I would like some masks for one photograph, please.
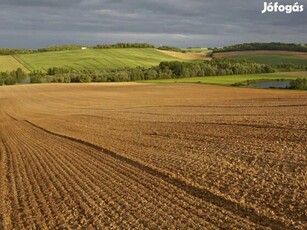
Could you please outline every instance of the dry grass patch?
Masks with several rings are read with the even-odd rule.
[[[162,50],[158,50],[161,52],[170,56],[171,56],[185,60],[210,60],[209,56],[208,58],[207,56],[208,52],[187,52],[185,53],[172,51]]]

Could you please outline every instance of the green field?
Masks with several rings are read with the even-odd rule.
[[[241,60],[245,59],[248,60],[253,61],[258,63],[269,64],[277,65],[278,64],[290,64],[303,65],[307,65],[307,58],[302,58],[294,56],[296,55],[286,54],[241,54],[241,55],[229,57],[234,59]]]
[[[277,80],[281,79],[288,80],[293,80],[302,77],[307,78],[307,72],[292,72],[288,73],[281,73],[263,74],[241,75],[218,76],[208,77],[194,77],[190,78],[172,79],[151,80],[143,81],[140,82],[154,83],[202,83],[207,84],[222,85],[229,86],[236,83],[244,82],[248,80],[258,81],[259,80]]]
[[[21,68],[22,69],[26,72],[28,72],[28,70],[21,64],[12,56],[8,55],[4,55],[6,56],[0,56],[0,71],[4,71],[2,72],[16,70],[17,68]]]
[[[170,61],[179,60],[178,58],[172,57],[162,53],[154,49],[146,48],[131,48],[127,49],[96,49],[78,50],[68,51],[50,52],[33,54],[19,55],[14,56],[29,70],[46,70],[50,67],[61,67],[80,70],[81,69],[92,69],[97,70],[109,68],[138,67],[138,66],[147,67],[158,65],[163,61]]]

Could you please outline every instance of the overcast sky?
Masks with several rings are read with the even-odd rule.
[[[279,4],[291,4],[298,2],[305,7],[304,13],[287,14],[281,13],[260,14],[265,0],[0,0],[0,47],[35,48],[59,44],[79,44],[90,45],[123,42],[146,42],[158,45],[170,45],[183,47],[192,46],[212,47],[247,42],[264,42],[273,41],[307,43],[307,0],[279,0]]]

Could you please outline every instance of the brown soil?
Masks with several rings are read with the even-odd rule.
[[[304,229],[306,225],[306,213],[307,93],[282,90],[265,90],[186,84],[50,84],[6,87],[0,87],[0,229],[87,229],[130,229],[266,229]]]
[[[301,52],[283,51],[271,51],[262,50],[258,51],[241,51],[231,52],[219,53],[215,53],[214,56],[219,57],[231,57],[236,56],[253,54],[257,54],[280,55],[292,55],[299,58],[303,58],[303,59],[307,58],[307,53],[305,52]]]

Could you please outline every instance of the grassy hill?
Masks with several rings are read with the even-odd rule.
[[[280,51],[236,51],[232,52],[216,53],[213,55],[216,57],[225,57],[240,60],[244,59],[264,64],[271,64],[275,65],[280,64],[288,64],[307,65],[307,53],[305,52]]]
[[[8,71],[17,70],[15,69],[20,68],[27,72],[28,70],[19,62],[12,56],[8,55],[4,55],[6,56],[0,56],[0,72],[3,71]]]
[[[135,67],[141,66],[144,67],[148,67],[156,65],[163,61],[168,61],[179,60],[178,58],[169,56],[151,48],[137,48],[121,49],[97,49],[77,50],[67,51],[51,52],[20,55],[15,55],[15,58],[29,70],[46,70],[50,67],[61,67],[80,70],[81,69],[98,69],[112,68]]]

